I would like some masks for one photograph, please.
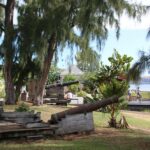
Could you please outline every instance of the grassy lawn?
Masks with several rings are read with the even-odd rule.
[[[141,91],[140,93],[143,99],[146,100],[150,100],[150,92],[148,91]],[[132,92],[132,96],[136,96],[136,93],[134,92]]]
[[[132,137],[131,135],[125,136],[118,136],[110,137],[106,136],[88,137],[82,139],[66,140],[47,140],[32,142],[28,142],[17,144],[16,143],[12,141],[11,143],[6,142],[2,142],[0,145],[0,149],[3,150],[46,150],[149,150],[150,146],[150,136],[144,136],[138,135],[138,134],[131,131],[130,134],[132,133]]]
[[[149,112],[149,117],[145,117],[141,115],[142,116],[137,117],[137,115],[129,115],[124,112],[120,113],[124,115],[125,115],[126,118],[129,125],[130,126],[141,129],[149,129],[150,131],[150,114]],[[94,112],[94,116],[95,126],[98,127],[105,127],[109,124],[106,122],[108,122],[110,115],[108,113]],[[120,115],[118,115],[117,118],[120,119]]]
[[[107,123],[109,119],[109,114],[105,113],[106,114],[99,112],[94,112],[93,117],[94,115],[95,131],[92,133],[87,135],[83,134],[79,135],[69,135],[62,137],[56,137],[54,141],[54,139],[50,139],[34,141],[27,141],[23,140],[17,141],[16,140],[12,141],[2,141],[0,144],[0,150],[34,150],[150,150],[150,131],[148,132],[140,130],[139,129],[146,129],[146,130],[150,129],[150,113],[146,113],[149,114],[144,116],[146,117],[142,117],[142,115],[136,115],[126,112],[120,112],[125,115],[130,126],[134,126],[138,129],[133,129],[122,130],[109,128],[107,127]],[[33,109],[37,111],[41,111],[42,118],[46,121],[49,119],[51,114],[54,113],[64,110],[69,108],[58,106],[49,106],[45,105],[40,107],[32,106],[31,105],[31,109]],[[9,111],[14,109],[15,108],[13,105],[13,109],[11,106],[5,106],[5,110]]]
[[[116,134],[111,134],[111,130],[107,135],[96,134],[98,135],[92,135],[80,138],[75,138],[75,137],[72,139],[70,138],[62,140],[50,140],[50,139],[32,142],[23,142],[19,144],[16,144],[16,140],[15,142],[11,141],[11,142],[6,141],[1,143],[0,145],[0,149],[3,150],[49,150],[149,150],[150,146],[150,136],[147,135],[142,133],[141,134],[137,132],[128,130],[129,131],[120,131],[118,132],[123,134],[114,135]]]
[[[150,99],[150,92],[147,91],[143,92],[145,91],[141,92],[142,97],[146,99]]]
[[[126,116],[127,122],[128,120],[129,125],[139,128],[144,129],[149,129],[150,131],[150,120],[146,120],[132,117],[128,116]]]

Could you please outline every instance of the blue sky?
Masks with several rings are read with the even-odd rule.
[[[101,52],[102,57],[102,61],[107,64],[108,63],[107,58],[112,55],[114,49],[117,49],[118,51],[121,55],[126,54],[129,56],[132,56],[134,59],[132,63],[134,63],[137,59],[138,61],[139,54],[139,50],[143,50],[147,52],[149,52],[150,48],[150,39],[146,39],[147,31],[147,29],[122,29],[120,34],[120,38],[117,40],[115,36],[115,31],[110,29],[108,39],[106,41],[103,50]]]
[[[129,56],[131,56],[134,58],[132,62],[133,64],[137,59],[138,61],[139,54],[139,50],[143,50],[147,52],[149,52],[150,50],[150,39],[146,39],[147,31],[148,33],[148,28],[146,29],[121,29],[120,34],[120,38],[117,40],[116,36],[115,31],[114,29],[109,30],[109,34],[108,38],[105,42],[105,44],[103,47],[102,51],[100,51],[101,57],[102,60],[104,64],[108,64],[108,57],[110,57],[115,49],[117,49],[117,50],[121,55],[126,54]],[[62,54],[62,58],[61,56],[59,62],[58,66],[64,68],[67,66],[69,57],[70,55],[70,50],[65,49],[65,53]],[[93,49],[98,51],[97,47],[95,42],[94,42],[91,44]],[[75,52],[74,53],[75,55]],[[75,64],[75,61],[74,62]]]
[[[146,37],[148,30],[150,27],[150,10],[146,15],[142,16],[141,21],[141,22],[129,18],[129,17],[124,14],[120,19],[120,26],[121,28],[120,33],[120,37],[118,40],[116,39],[115,30],[113,29],[109,29],[109,34],[108,38],[105,42],[105,44],[102,51],[100,53],[102,57],[101,58],[104,64],[106,64],[108,63],[107,59],[112,55],[114,49],[117,49],[121,55],[126,54],[129,56],[131,56],[135,59],[132,61],[132,65],[137,59],[138,61],[139,53],[138,55],[139,50],[143,50],[147,52],[149,52],[150,50],[150,39],[146,39]],[[69,54],[69,50],[68,49],[67,53],[65,49],[65,53],[63,53],[60,60],[59,61],[58,66],[62,68],[63,68],[67,67]],[[134,2],[141,3],[145,5],[150,5],[150,0],[130,0],[130,2]],[[95,50],[97,50],[96,45],[97,44],[93,42],[92,44],[92,48]]]

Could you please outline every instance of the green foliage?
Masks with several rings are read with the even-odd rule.
[[[99,69],[97,72],[87,73],[83,76],[84,82],[84,90],[92,94],[95,98],[99,93],[99,98],[105,97],[105,98],[107,97],[106,94],[109,93],[109,96],[111,96],[115,94],[119,96],[122,96],[123,92],[127,91],[125,90],[128,85],[127,86],[127,81],[118,81],[118,77],[122,77],[126,78],[128,71],[130,67],[130,62],[132,61],[132,57],[127,57],[127,55],[121,56],[115,49],[114,52],[113,56],[108,58],[110,65],[103,65],[102,62]],[[107,91],[108,89],[108,92]]]
[[[130,68],[128,75],[128,79],[136,83],[141,79],[141,75],[145,70],[150,68],[150,54],[146,54],[146,52],[142,51],[140,51],[140,56],[138,61],[133,64],[132,68]]]
[[[68,90],[75,94],[79,91],[79,84],[75,84],[67,86]],[[78,79],[74,76],[75,75],[69,74],[65,76],[63,80],[63,82],[75,81]]]
[[[82,97],[86,97],[87,93],[85,91],[81,90],[78,92],[77,91],[77,96]]]
[[[115,49],[114,52],[113,56],[108,58],[109,62],[110,62],[110,66],[101,64],[99,71],[97,75],[98,80],[103,83],[104,82],[108,82],[113,78],[121,77],[125,77],[126,79],[130,66],[130,62],[134,59],[131,57],[127,57],[127,55],[125,55],[121,56]]]
[[[30,111],[30,107],[26,104],[24,103],[23,103],[19,104],[19,106],[14,110],[17,112],[26,112]]]
[[[87,72],[89,73],[84,73],[84,74],[81,78],[82,82],[83,80],[83,86],[84,84],[83,90],[87,92],[88,93],[93,94],[91,95],[95,95],[96,87],[97,82],[96,84],[97,79],[96,76],[96,72]]]
[[[60,72],[58,68],[56,66],[52,65],[50,70],[48,76],[47,84],[51,84],[57,81],[58,79],[59,81],[60,76]]]
[[[91,72],[95,71],[99,69],[100,61],[100,55],[95,51],[90,48],[88,49],[87,49],[77,53],[76,57],[77,65],[82,71],[87,72]]]
[[[73,81],[77,80],[76,76],[72,75],[73,74],[68,74],[67,76],[66,74],[63,80],[63,82],[66,82]]]
[[[114,95],[118,95],[120,97],[124,95],[128,88],[128,83],[125,81],[117,81],[116,79],[112,79],[109,83],[102,83],[99,87],[99,89],[103,97],[106,98],[110,97]]]
[[[98,74],[98,80],[102,82],[99,86],[99,91],[103,98],[106,98],[116,95],[120,97],[124,95],[129,87],[127,79],[125,77],[127,76],[132,58],[130,57],[125,56],[127,55],[121,56],[115,49],[113,56],[108,58],[109,62],[110,62],[110,66],[104,65],[106,66],[102,65],[102,66],[99,73]],[[116,127],[116,116],[118,113],[118,112],[122,106],[124,99],[117,104],[113,104],[107,107],[110,112],[111,116],[111,118],[109,122],[109,125],[112,127]],[[121,79],[121,80],[118,79],[122,78]]]
[[[86,74],[87,78],[84,83],[85,88],[91,91],[92,97],[93,95],[94,100],[99,100],[99,99],[111,97],[111,96],[116,95],[119,97],[122,97],[126,92],[128,88],[128,82],[126,79],[127,74],[130,67],[130,63],[132,60],[132,58],[125,55],[121,56],[115,49],[112,57],[109,57],[108,59],[110,63],[110,65],[103,65],[102,62],[99,71],[94,74],[87,75]],[[118,111],[122,105],[123,99],[117,104],[113,104],[107,107],[107,111],[109,111],[111,115],[111,119],[109,123],[111,126],[116,127],[116,116],[118,113]]]

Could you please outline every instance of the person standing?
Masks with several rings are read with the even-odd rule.
[[[140,100],[140,102],[142,97],[140,93],[140,88],[138,87],[137,86],[137,91],[136,92],[137,96],[137,100]]]
[[[128,100],[131,101],[131,92],[132,91],[128,90]]]
[[[73,97],[73,96],[72,92],[68,91],[67,95],[67,99],[72,99]]]

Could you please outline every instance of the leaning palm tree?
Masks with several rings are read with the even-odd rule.
[[[146,54],[146,52],[142,51],[140,51],[140,57],[138,61],[134,63],[134,64],[130,70],[129,69],[128,75],[128,79],[134,82],[138,82],[141,78],[141,74],[147,69],[150,69],[150,54]]]

